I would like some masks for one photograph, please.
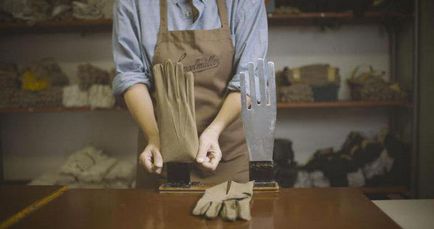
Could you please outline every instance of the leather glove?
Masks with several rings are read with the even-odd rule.
[[[194,77],[192,72],[184,73],[183,66],[181,63],[177,63],[175,67],[170,60],[166,60],[164,64],[158,64],[153,67],[153,71],[156,90],[156,100],[157,104],[156,109],[157,119],[160,135],[160,147],[164,162],[193,162],[198,151],[198,138],[195,115],[194,86]]]
[[[223,183],[212,187],[206,190],[204,195],[202,197],[197,203],[193,211],[193,215],[200,215],[204,216],[208,218],[215,218],[220,214],[224,219],[229,220],[235,220],[239,218],[246,220],[251,220],[250,207],[250,203],[253,193],[253,189],[254,181],[244,184],[240,184],[232,181],[231,188],[227,194],[227,188],[228,182]]]

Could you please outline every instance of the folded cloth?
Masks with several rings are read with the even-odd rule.
[[[92,109],[93,108],[112,108],[115,104],[115,99],[113,95],[111,87],[106,85],[92,85],[89,90],[89,103]]]
[[[123,181],[131,183],[134,180],[135,176],[136,168],[136,164],[132,162],[126,161],[118,161],[111,169],[106,175],[104,178],[105,181],[110,181],[108,182],[115,181]]]
[[[312,186],[315,187],[323,187],[321,188],[327,187],[331,187],[330,182],[327,177],[325,177],[324,173],[321,171],[317,171],[319,170],[315,171],[314,171],[309,174],[312,182]]]
[[[43,175],[33,180],[28,184],[30,185],[45,186],[52,185],[67,185],[75,183],[76,181],[75,177],[70,175],[63,174],[58,171],[55,171],[57,172],[43,174]]]
[[[79,86],[77,85],[70,85],[72,86],[67,86],[63,88],[63,96],[62,100],[63,106],[68,107],[81,107],[88,106],[89,104],[89,92],[80,90]]]
[[[294,185],[294,188],[308,188],[313,187],[311,178],[308,172],[304,171],[299,171],[297,175],[297,177],[296,181]]]

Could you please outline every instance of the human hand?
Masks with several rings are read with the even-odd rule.
[[[220,132],[216,130],[209,126],[201,135],[199,139],[199,149],[196,157],[196,161],[199,165],[202,170],[209,172],[215,171],[222,157],[222,153],[219,144],[218,140]]]
[[[150,139],[147,146],[145,147],[144,151],[140,154],[139,159],[140,164],[150,173],[161,174],[163,166],[163,159],[160,152],[160,147],[159,140],[157,139]]]

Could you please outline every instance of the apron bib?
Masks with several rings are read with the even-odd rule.
[[[218,5],[219,15],[222,27],[217,29],[207,30],[168,31],[167,0],[160,0],[160,30],[153,60],[153,65],[163,63],[165,59],[170,59],[174,62],[179,62],[183,63],[185,71],[190,71],[194,72],[195,82],[194,88],[195,92],[196,122],[199,136],[203,131],[215,118],[223,104],[227,91],[228,82],[232,79],[234,71],[233,69],[234,51],[228,23],[227,11],[224,0],[216,0]],[[194,168],[191,172],[191,180],[200,182],[206,184],[211,184],[218,183],[229,180],[240,182],[247,182],[249,179],[249,158],[241,120],[240,117],[226,128],[220,136],[219,141],[222,152],[222,159],[213,175],[206,175]],[[142,174],[146,173],[143,168],[138,168],[138,178],[137,183],[139,187],[143,182],[154,185],[155,181],[144,181],[148,178],[151,179],[156,176]],[[141,153],[145,147],[143,135],[139,135],[139,153]]]

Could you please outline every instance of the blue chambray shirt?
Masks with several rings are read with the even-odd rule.
[[[121,95],[130,87],[136,84],[145,84],[151,89],[153,85],[152,74],[152,62],[160,25],[160,0],[117,0],[114,7],[113,40],[113,53],[116,70],[116,75],[113,81],[113,91],[116,96]],[[240,91],[240,84],[239,73],[247,70],[247,63],[266,56],[268,45],[268,37],[267,18],[264,0],[226,0],[228,15],[229,24],[233,43],[235,48],[234,64],[236,73],[228,85],[228,90]],[[168,25],[170,31],[183,30],[209,30],[221,27],[216,0],[168,0]],[[195,21],[192,16],[192,8],[188,1],[192,1],[199,13]]]

